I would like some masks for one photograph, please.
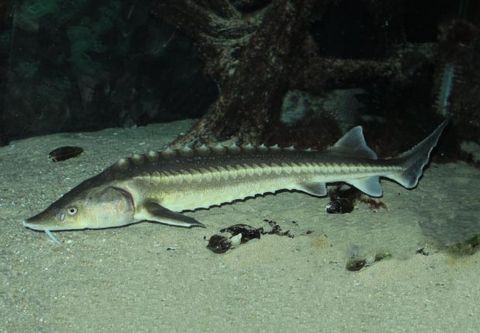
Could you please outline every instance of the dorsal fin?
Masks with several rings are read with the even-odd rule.
[[[352,157],[359,157],[373,159],[377,159],[377,155],[367,144],[363,135],[363,131],[361,126],[356,126],[349,131],[332,146],[328,151],[334,152],[339,154],[348,155]]]

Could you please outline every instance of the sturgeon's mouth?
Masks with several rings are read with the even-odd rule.
[[[44,231],[49,239],[55,243],[57,244],[61,244],[61,243],[53,234],[48,228],[41,226],[37,224],[27,222],[31,219],[27,219],[22,222],[23,226],[30,229],[37,231]]]
[[[29,219],[22,221],[23,226],[30,229],[40,231],[44,231],[45,229],[45,228],[39,225],[34,223],[29,223],[30,219]]]
[[[53,230],[57,230],[59,226],[54,226],[50,225],[50,226],[46,223],[40,218],[39,219],[40,214],[35,216],[34,216],[23,221],[22,223],[24,227],[34,230],[38,231]]]

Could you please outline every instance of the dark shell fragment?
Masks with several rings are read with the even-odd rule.
[[[252,239],[260,239],[261,235],[262,232],[263,234],[263,228],[255,228],[251,226],[244,224],[236,224],[220,230],[223,233],[228,232],[232,234],[232,236],[235,236],[242,233],[242,238],[240,242],[245,243]]]
[[[216,234],[212,236],[211,236],[208,242],[207,248],[211,250],[212,252],[217,253],[224,253],[230,249],[232,244],[231,243],[230,239],[226,237],[221,235]]]
[[[352,212],[357,202],[361,202],[367,204],[371,210],[376,211],[381,208],[386,209],[386,205],[382,202],[378,200],[368,197],[364,196],[360,191],[353,187],[348,189],[342,189],[341,187],[337,187],[329,191],[329,196],[331,201],[325,206],[325,211],[330,214],[343,214]]]
[[[360,270],[367,265],[367,263],[366,259],[352,259],[348,260],[346,265],[346,269],[350,271],[358,271]]]
[[[290,230],[283,231],[281,227],[277,223],[277,222],[272,220],[264,219],[264,222],[268,223],[271,228],[271,230],[269,231],[264,231],[262,227],[261,233],[264,234],[268,234],[282,236],[286,236],[290,238],[294,238],[295,236],[292,234],[291,234]]]
[[[327,213],[332,214],[340,214],[349,213],[353,211],[354,207],[354,203],[353,201],[346,198],[337,198],[335,199],[334,199],[328,203],[325,209]]]
[[[71,146],[64,146],[55,149],[49,153],[49,157],[53,162],[57,162],[66,160],[75,157],[79,155],[83,152],[83,148],[79,147]]]
[[[361,192],[354,188],[344,189],[339,188],[341,187],[337,187],[329,192],[330,200],[331,200],[327,205],[325,209],[327,213],[332,214],[340,214],[349,213],[353,211],[355,204],[356,200],[361,196]]]
[[[208,249],[215,253],[224,253],[233,248],[237,247],[238,245],[246,243],[253,239],[260,239],[262,235],[271,235],[286,236],[290,238],[294,238],[294,236],[289,230],[283,231],[276,221],[266,219],[263,221],[269,224],[271,230],[266,231],[263,227],[257,228],[244,224],[237,224],[221,229],[220,232],[226,235],[215,234],[209,238],[207,246]],[[240,238],[236,236],[241,235]]]
[[[375,263],[391,257],[391,254],[387,251],[381,251],[374,254],[373,258],[369,258],[353,256],[347,261],[346,265],[346,269],[350,271],[358,271],[365,267],[369,267]]]

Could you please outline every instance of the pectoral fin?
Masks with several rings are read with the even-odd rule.
[[[170,210],[153,201],[147,201],[142,204],[142,208],[139,212],[135,214],[135,218],[140,221],[143,220],[165,224],[178,226],[185,227],[205,227],[202,223],[198,221],[191,217]]]

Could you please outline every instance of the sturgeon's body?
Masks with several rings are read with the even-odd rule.
[[[382,189],[379,181],[381,177],[390,179],[409,189],[416,186],[432,150],[436,144],[447,122],[445,121],[427,138],[411,149],[395,158],[387,159],[378,159],[375,153],[367,146],[360,126],[355,127],[343,136],[334,146],[324,152],[262,146],[202,147],[195,149],[169,150],[122,159],[101,173],[83,182],[52,204],[43,212],[26,220],[23,224],[28,228],[45,231],[116,227],[143,221],[148,221],[187,227],[204,225],[181,212],[205,208],[261,194],[283,190],[297,190],[316,196],[327,196],[326,183],[345,182],[374,197],[382,196]]]

